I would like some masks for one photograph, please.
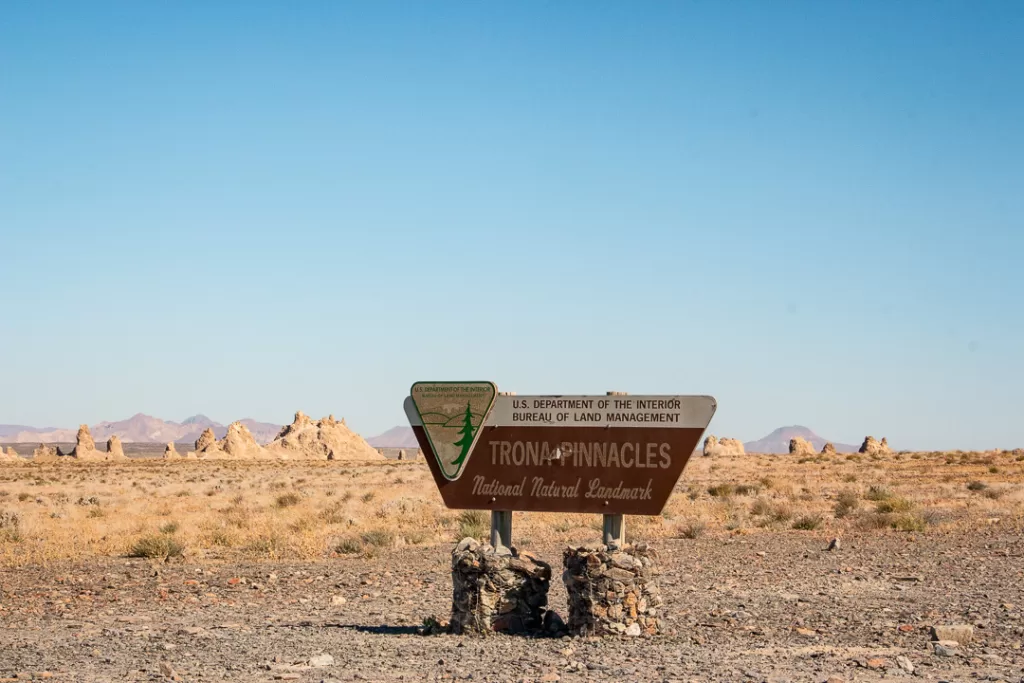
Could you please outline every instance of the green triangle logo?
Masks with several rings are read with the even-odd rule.
[[[459,478],[469,460],[484,424],[492,408],[497,392],[496,384],[490,382],[417,382],[411,387],[410,395],[441,471],[445,478],[453,481]]]

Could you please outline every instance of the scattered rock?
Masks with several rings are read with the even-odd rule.
[[[952,625],[934,625],[931,629],[931,639],[934,641],[951,641],[963,645],[969,644],[973,641],[974,633],[974,626],[967,624],[956,624]]]
[[[798,436],[791,439],[789,443],[789,453],[795,455],[814,455],[816,452],[812,444],[804,438]]]
[[[840,550],[841,546],[841,542],[840,538],[836,537],[836,538],[831,539],[826,551],[836,551]]]
[[[322,668],[332,666],[335,664],[335,660],[333,656],[329,654],[322,654],[311,657],[308,661],[308,665],[315,668]]]
[[[159,665],[159,670],[161,675],[174,681],[180,681],[181,677],[170,663],[162,660]]]
[[[897,666],[909,674],[913,674],[915,670],[915,666],[914,665],[909,658],[903,655],[898,655],[895,659]]]
[[[641,628],[639,623],[635,622],[626,627],[625,634],[626,636],[635,637],[639,637],[641,634]]]
[[[837,452],[833,443],[831,442],[826,442],[821,450],[821,454],[826,455],[835,455]]]
[[[958,643],[955,641],[932,641],[933,652],[938,656],[951,657],[958,655]]]

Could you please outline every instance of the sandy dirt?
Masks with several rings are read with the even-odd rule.
[[[392,549],[373,557],[347,557],[304,563],[154,561],[141,559],[106,558],[0,570],[0,676],[48,678],[60,681],[212,680],[386,681],[453,680],[494,681],[870,681],[894,679],[1024,681],[1024,623],[1021,619],[1024,544],[1019,530],[996,526],[967,533],[872,532],[844,537],[839,551],[826,551],[828,535],[796,532],[658,540],[668,634],[656,637],[587,639],[545,637],[417,635],[417,628],[428,615],[448,616],[451,586],[448,545]],[[929,626],[949,623],[974,625],[974,642],[937,655],[930,644]],[[565,615],[565,592],[556,574],[548,606]],[[562,545],[544,544],[532,550],[560,568]]]

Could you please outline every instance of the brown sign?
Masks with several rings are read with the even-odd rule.
[[[419,414],[432,415],[437,411],[419,409],[414,398],[425,383],[419,383],[406,403],[406,412],[443,499],[448,508],[656,515],[660,514],[717,407],[713,398],[704,396],[496,396],[488,412],[481,411],[476,432],[471,430],[476,407],[462,408],[453,400],[448,428],[459,423],[459,410],[464,416],[461,443],[472,444],[455,479],[451,476],[452,468],[445,469],[445,459],[436,457],[433,444],[446,437],[428,422],[443,423],[439,416],[424,424]]]

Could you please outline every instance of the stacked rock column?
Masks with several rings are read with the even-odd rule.
[[[450,630],[454,634],[495,632],[522,633],[540,629],[547,601],[551,575],[551,566],[524,552],[518,554],[515,550],[498,552],[491,546],[466,537],[452,552],[453,597]]]
[[[655,566],[653,554],[644,543],[617,549],[608,549],[605,545],[595,549],[568,547],[563,554],[564,569],[563,578],[568,595],[568,630],[575,635],[655,635],[663,629],[660,612],[662,602],[654,576]]]

